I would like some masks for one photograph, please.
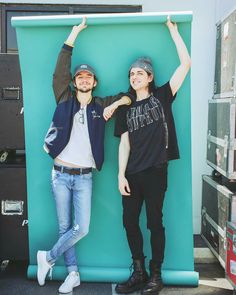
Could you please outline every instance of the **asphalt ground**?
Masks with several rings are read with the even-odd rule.
[[[0,295],[48,295],[61,294],[57,291],[62,281],[47,281],[46,285],[42,287],[39,286],[36,280],[28,280],[26,274],[28,262],[26,261],[15,261],[10,263],[4,268],[3,266],[0,272]],[[207,295],[211,294],[218,295],[233,295],[233,288],[225,278],[224,270],[219,263],[205,263],[203,264],[195,264],[195,270],[200,273],[199,287],[165,286],[164,288],[160,293],[160,295]],[[108,283],[86,283],[82,282],[80,286],[74,289],[73,293],[69,293],[69,295],[114,295],[116,294],[114,290],[115,285]],[[136,292],[135,295],[141,294]]]

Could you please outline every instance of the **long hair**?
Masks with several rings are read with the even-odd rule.
[[[153,77],[153,80],[149,83],[148,88],[148,90],[149,94],[154,93],[156,88],[155,82]],[[136,91],[132,88],[131,84],[128,90],[129,93],[136,98]],[[147,72],[148,76],[151,76],[151,73]],[[130,72],[128,77],[130,78]]]

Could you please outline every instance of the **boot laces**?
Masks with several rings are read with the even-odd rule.
[[[129,268],[130,274],[131,277],[133,270],[134,272],[134,263],[132,263]]]

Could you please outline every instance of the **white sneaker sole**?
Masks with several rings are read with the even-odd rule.
[[[66,291],[65,293],[65,291],[61,291],[59,287],[58,291],[61,295],[62,294],[67,294],[72,292],[74,288],[79,286],[80,284],[80,282],[76,284],[70,291]]]
[[[40,275],[39,277],[40,271],[39,271],[41,267],[42,269],[42,263],[40,263],[41,259],[41,253],[39,250],[37,253],[37,277],[38,283],[40,286],[44,286],[45,284],[45,280],[46,276],[45,275],[44,281],[42,281],[39,279]]]

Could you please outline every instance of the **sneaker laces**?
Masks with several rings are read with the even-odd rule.
[[[52,280],[52,275],[53,267],[55,263],[54,263],[50,265],[49,272],[48,277],[49,275],[50,280]]]
[[[78,278],[79,277],[79,273],[77,271],[74,271],[70,272],[65,281],[67,281],[73,277],[77,277]]]
[[[65,283],[69,281],[73,275],[74,274],[69,273],[69,274],[66,278],[64,282],[65,282]]]

